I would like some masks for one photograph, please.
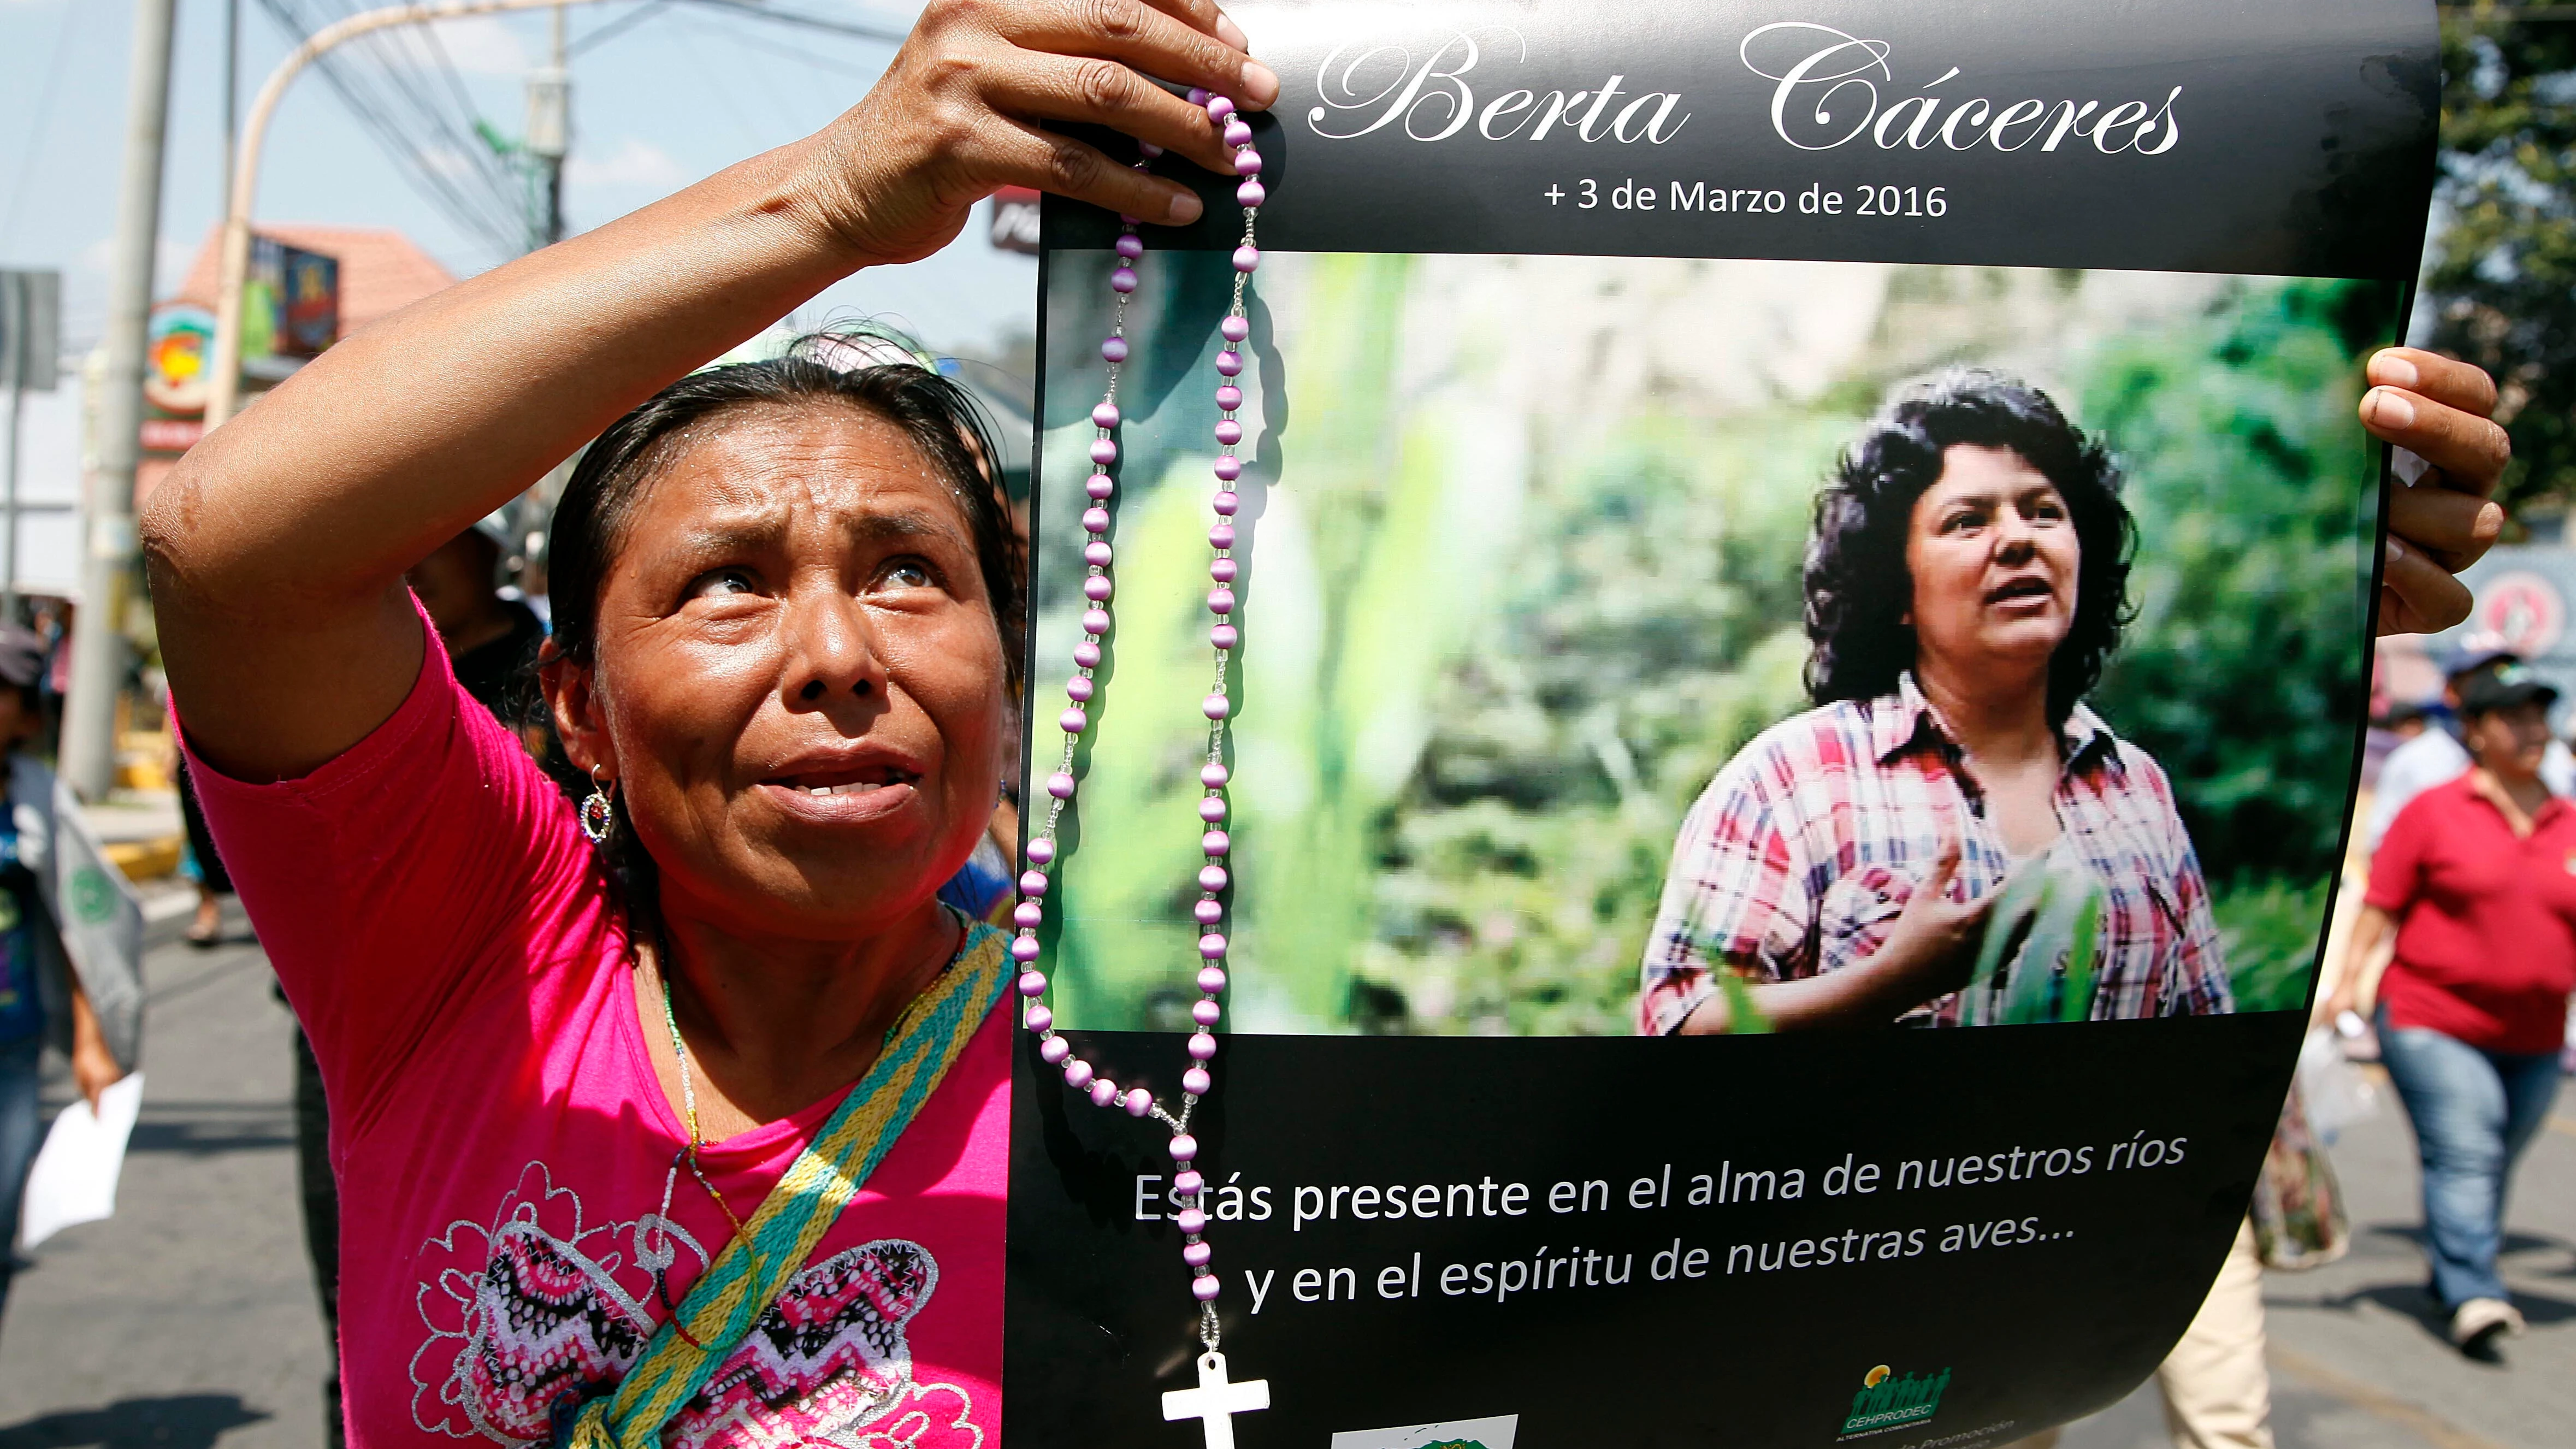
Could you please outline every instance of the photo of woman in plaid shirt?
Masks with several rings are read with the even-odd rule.
[[[1900,387],[1854,441],[1817,499],[1804,577],[1812,709],[1768,729],[1724,765],[1682,823],[1645,955],[1638,1027],[1647,1034],[1728,1032],[1747,1008],[1772,1029],[1990,1021],[2014,971],[2048,970],[2052,1017],[2106,1019],[2228,1012],[2234,1008],[2205,880],[2164,771],[2084,705],[2129,618],[2127,584],[2136,532],[2115,462],[2036,387],[1989,371],[1956,369]],[[2003,969],[1967,991],[2006,879],[2017,871],[2047,872],[2092,896],[2089,966],[2061,950],[2020,950],[2026,919],[1992,921],[2010,936]],[[1745,991],[1721,990],[1720,970],[1740,975]]]

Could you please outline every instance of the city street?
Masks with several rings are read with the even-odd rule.
[[[305,1204],[330,1219],[314,1056],[232,884],[260,900],[344,1105],[356,1396],[371,1449],[1010,1449],[1029,1449],[2014,1449],[2038,1430],[2051,1449],[2241,1449],[2267,1383],[2260,1449],[2576,1449],[2576,1083],[2563,1080],[2509,1194],[2492,1297],[2496,1133],[2576,1042],[2576,0],[1723,5],[1627,0],[0,0],[0,1159],[33,1179],[29,1101],[65,1130],[29,1212],[0,1211],[0,1449],[347,1449]],[[2260,1201],[2340,1256],[2301,1273],[2234,1269],[2174,1409],[2144,1366],[2204,1287],[2176,1244],[2228,1237],[2306,1005],[2315,1121],[2348,1117]],[[2416,1134],[2383,1070],[2331,1054],[2381,1018],[2428,1127],[2465,1355],[2429,1282]]]
[[[2576,1416],[2576,1092],[2565,1092],[2520,1171],[2502,1268],[2532,1331],[2503,1344],[2500,1364],[2473,1363],[2447,1347],[2413,1238],[2420,1222],[2413,1141],[2392,1092],[2382,1085],[2376,1117],[2345,1132],[2334,1153],[2353,1213],[2355,1246],[2342,1261],[2307,1273],[2270,1275],[2266,1293],[2277,1439],[2283,1449],[2540,1449],[2567,1444]],[[2160,1449],[2167,1444],[2158,1397],[2151,1383],[2112,1410],[2069,1429],[2064,1449]]]
[[[114,1221],[71,1229],[42,1248],[36,1268],[20,1277],[0,1341],[0,1449],[141,1445],[173,1449],[315,1449],[322,1441],[318,1394],[326,1359],[301,1241],[291,1140],[289,1026],[254,945],[198,952],[174,943],[152,953],[149,1089]],[[2563,1101],[2523,1173],[2507,1269],[2533,1332],[2505,1346],[2503,1364],[2469,1363],[2440,1342],[2412,1241],[2415,1185],[2409,1134],[2391,1099],[2374,1119],[2346,1134],[2337,1155],[2355,1209],[2357,1245],[2345,1261],[2305,1275],[2275,1275],[2269,1285],[2277,1430],[2283,1449],[2559,1449],[2576,1418],[2576,1103]],[[2152,1385],[2105,1414],[2069,1430],[2067,1449],[2160,1449],[2166,1442]]]
[[[36,1267],[18,1277],[0,1337],[0,1445],[22,1449],[38,1446],[147,1445],[165,1449],[317,1449],[323,1441],[319,1393],[329,1358],[308,1274],[296,1193],[291,1110],[291,1018],[272,993],[265,960],[234,916],[234,943],[204,952],[173,942],[147,956],[146,1099],[122,1179],[115,1219],[65,1230],[38,1250]]]

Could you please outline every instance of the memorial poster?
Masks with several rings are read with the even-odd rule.
[[[2105,1406],[2144,1379],[2188,1321],[2244,1213],[2301,1039],[2360,758],[2387,457],[2356,421],[2363,359],[2402,335],[2431,186],[2438,71],[2430,5],[1742,3],[1312,3],[1234,11],[1286,90],[1253,124],[1270,192],[1246,304],[1226,790],[1231,981],[1199,1141],[1227,1360],[1270,1404],[1222,1419],[1242,1446],[1996,1445]],[[1103,1073],[1175,1098],[1196,975],[1208,622],[1212,373],[1242,224],[1230,184],[1203,177],[1209,214],[1192,229],[1148,229],[1125,319],[1113,521],[1117,595],[1044,933],[1058,1025]],[[1203,1424],[1162,1418],[1198,1352],[1162,1130],[1082,1106],[1025,1042],[1015,1087],[1006,1342],[1010,1446],[1198,1445]],[[1042,807],[1086,576],[1081,529],[1117,220],[1052,198],[1045,205],[1028,793]],[[2015,708],[2045,714],[2038,766],[1972,753]]]

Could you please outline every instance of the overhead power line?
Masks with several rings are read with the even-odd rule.
[[[76,7],[66,5],[57,20],[51,55],[36,108],[33,129],[22,153],[17,177],[12,187],[6,212],[0,214],[0,253],[14,238],[30,180],[45,152],[45,141],[51,123],[73,31]]]
[[[794,62],[804,67],[843,77],[873,81],[880,71],[842,62],[785,40],[769,38],[766,34],[744,26],[714,24],[710,21],[707,26],[712,33],[720,35],[738,49],[757,52]]]
[[[525,250],[528,233],[528,199],[523,181],[481,141],[475,127],[480,117],[444,49],[429,27],[406,27],[401,31],[324,55],[315,64],[335,94],[377,141],[417,191],[464,231],[506,257]],[[346,0],[322,0],[310,8],[299,0],[259,0],[263,10],[297,43],[361,7]],[[444,76],[444,86],[432,86],[431,76]]]
[[[760,19],[774,24],[868,40],[900,44],[907,32],[903,29],[818,15],[766,3],[762,0],[690,0],[695,4],[712,9]]]
[[[371,66],[378,80],[397,94],[413,127],[412,143],[417,150],[422,130],[435,140],[436,152],[425,157],[433,167],[461,167],[467,174],[457,178],[458,188],[473,197],[494,232],[503,256],[526,249],[531,202],[525,179],[510,161],[481,144],[484,122],[433,25],[417,25],[385,30],[342,53],[350,67],[363,71]],[[374,7],[380,0],[319,0],[326,24]]]
[[[571,42],[567,48],[567,56],[577,56],[614,38],[666,9],[673,0],[647,0],[643,4]]]
[[[318,58],[314,65],[347,109],[374,138],[412,188],[465,233],[507,258],[529,247],[537,201],[502,129],[483,116],[433,25],[393,29]],[[826,15],[760,0],[687,0],[704,14],[882,45],[898,44],[906,32],[893,26]],[[296,42],[383,0],[259,0],[263,11]],[[572,45],[572,53],[598,46],[679,1],[646,0]],[[757,49],[772,48],[741,33],[749,27],[727,24],[728,37]],[[791,58],[832,70],[830,62],[799,53]]]

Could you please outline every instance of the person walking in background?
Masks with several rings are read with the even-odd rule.
[[[210,949],[221,942],[221,899],[234,893],[231,882],[203,815],[183,754],[175,772],[185,831],[185,849],[181,862],[181,874],[194,886],[198,897],[197,909],[185,935],[189,943],[199,949]]]
[[[532,664],[547,632],[544,623],[524,601],[503,597],[498,580],[503,544],[498,518],[488,518],[461,532],[410,569],[404,576],[449,652],[460,686],[487,710],[531,745],[531,753],[542,760],[543,752],[532,740],[544,735],[544,703],[534,685]]]
[[[51,770],[20,748],[43,726],[40,688],[48,646],[32,630],[0,622],[0,756],[5,756],[6,808],[0,810],[0,1235],[0,1312],[4,1312],[16,1264],[13,1247],[24,1187],[42,1139],[39,1063],[47,1039],[68,1045],[74,1085],[95,1109],[103,1090],[125,1076],[61,942],[49,904],[53,858],[55,781]]]
[[[2445,663],[2445,684],[2439,711],[2409,706],[2403,719],[2414,727],[2406,730],[2392,710],[2390,728],[2403,731],[2404,739],[2383,761],[2373,790],[2371,812],[2365,830],[2365,849],[2375,852],[2401,809],[2424,790],[2457,779],[2470,768],[2471,758],[2461,739],[2458,723],[2462,688],[2482,675],[2522,665],[2519,656],[2495,643],[2491,637],[2461,643]],[[2565,744],[2552,738],[2543,757],[2540,774],[2554,796],[2576,796],[2576,757]]]
[[[2524,1326],[2496,1269],[2504,1209],[2513,1166],[2543,1123],[2556,1096],[2568,998],[2576,986],[2576,810],[2542,779],[2555,691],[2517,664],[2490,665],[2471,672],[2457,690],[2463,740],[2474,767],[2456,779],[2423,791],[2397,813],[2373,858],[2365,904],[2350,943],[2354,960],[2368,960],[2394,930],[2394,952],[2377,997],[2377,1026],[2382,1058],[2417,1135],[2432,1282],[2455,1344],[2471,1355],[2486,1356],[2495,1338]],[[2329,1004],[2328,1018],[2358,1007],[2360,983],[2347,979]]]
[[[2432,714],[2426,707],[2414,704],[2400,703],[2391,706],[2375,723],[2377,728],[2386,732],[2392,741],[2390,753],[2419,737],[2432,727]]]
[[[2281,1226],[2276,1219],[2287,1177],[2301,1180],[2302,1191],[2314,1187],[2299,1160],[2313,1142],[2294,1088],[2285,1106],[2257,1193],[2254,1213],[2241,1223],[2203,1303],[2154,1375],[2170,1443],[2177,1449],[2274,1449],[2266,1349],[2267,1329],[2263,1295],[2264,1272]],[[2052,1427],[2004,1445],[2001,1449],[2057,1449],[2063,1429]]]
[[[452,657],[460,686],[507,728],[571,800],[579,801],[592,784],[571,765],[551,727],[536,674],[536,661],[551,627],[536,609],[499,583],[507,533],[495,513],[455,536],[406,573],[405,578]]]
[[[325,1440],[330,1449],[342,1449],[346,1442],[339,1335],[339,1194],[329,1154],[329,1116],[318,1060],[299,1022],[294,1038],[295,1073],[293,1090],[298,1190],[308,1256],[327,1339],[331,1346],[331,1365],[322,1385]]]

